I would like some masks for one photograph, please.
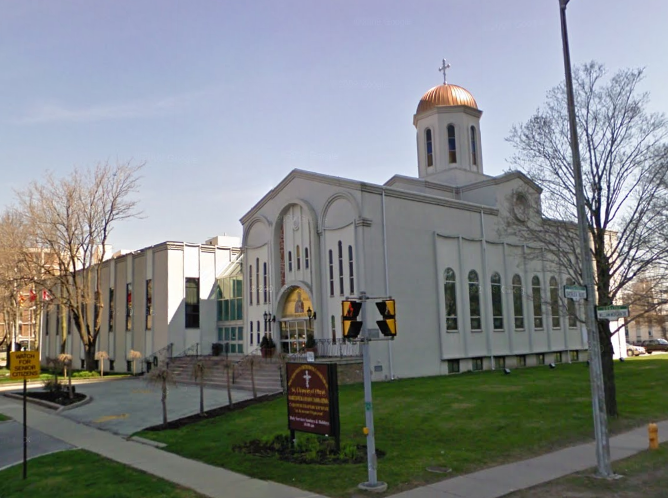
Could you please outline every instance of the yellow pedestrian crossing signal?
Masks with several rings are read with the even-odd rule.
[[[358,301],[342,301],[342,314],[343,336],[350,339],[358,337],[361,331],[363,322],[356,320],[361,310],[362,303]]]
[[[386,336],[394,337],[397,335],[397,331],[395,309],[395,300],[392,299],[382,301],[375,303],[383,319],[376,322],[382,334]]]

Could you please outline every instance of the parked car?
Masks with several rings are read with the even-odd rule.
[[[650,354],[655,351],[668,351],[668,341],[664,339],[649,339],[651,340],[646,340],[642,342],[642,346],[643,346],[648,354]]]
[[[627,356],[629,357],[634,356],[638,356],[642,354],[646,354],[646,351],[644,347],[626,343],[628,344],[626,345],[627,349]]]

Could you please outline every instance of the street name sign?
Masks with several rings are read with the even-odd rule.
[[[625,305],[619,305],[615,306],[599,306],[596,308],[597,314],[597,319],[602,319],[615,320],[619,318],[624,318],[629,316],[629,307]]]
[[[10,379],[21,379],[38,378],[40,374],[39,351],[20,351],[18,352],[10,352]]]
[[[569,285],[564,285],[564,297],[568,299],[573,299],[574,301],[578,301],[582,300],[587,299],[587,289],[585,286]]]

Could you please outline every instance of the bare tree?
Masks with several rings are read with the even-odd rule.
[[[72,362],[73,358],[72,355],[65,353],[61,353],[58,357],[59,362],[63,366],[64,370],[64,374],[68,379],[68,386],[69,398],[73,400],[74,394],[72,387]]]
[[[102,321],[103,301],[101,287],[101,263],[107,256],[110,234],[118,221],[138,216],[137,201],[131,197],[138,191],[138,174],[142,165],[134,165],[129,162],[116,164],[102,163],[89,170],[75,169],[69,177],[57,178],[49,174],[42,180],[33,182],[24,190],[19,193],[20,210],[30,235],[27,247],[35,249],[24,253],[30,265],[38,267],[42,285],[50,290],[56,302],[68,311],[84,345],[86,369],[93,371],[95,363],[95,348]]]
[[[149,385],[154,386],[159,386],[161,390],[161,399],[163,418],[163,426],[167,427],[168,422],[167,407],[167,401],[168,387],[171,385],[176,385],[174,375],[170,367],[169,361],[160,362],[158,366],[152,369],[148,374],[146,378]]]
[[[211,367],[209,363],[202,358],[198,358],[196,362],[193,364],[192,375],[194,379],[198,382],[200,390],[200,415],[205,416],[206,414],[204,408],[204,387],[205,379],[209,376]]]
[[[666,242],[668,224],[666,207],[668,198],[668,148],[665,144],[668,128],[664,115],[647,113],[648,94],[639,92],[637,88],[643,77],[643,69],[624,69],[607,79],[605,68],[599,63],[591,62],[577,68],[574,73],[574,86],[578,133],[580,138],[585,200],[595,271],[596,300],[599,306],[612,305],[627,285],[643,274],[651,272],[660,279],[667,275],[668,249]],[[548,92],[546,103],[526,123],[513,127],[507,140],[515,146],[516,152],[510,162],[543,189],[540,205],[532,207],[551,220],[513,224],[520,237],[536,242],[567,268],[576,282],[581,282],[577,235],[574,224],[577,219],[565,87],[563,83]],[[618,415],[612,353],[610,322],[603,320],[598,323],[602,357],[607,411],[610,416]],[[532,220],[542,220],[540,216],[532,216]]]

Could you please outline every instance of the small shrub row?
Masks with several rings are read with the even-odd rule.
[[[289,436],[282,434],[270,436],[252,440],[233,447],[233,451],[264,457],[277,457],[282,460],[294,463],[311,464],[356,464],[366,462],[366,446],[345,442],[337,453],[334,438],[321,437],[310,435],[299,435],[295,442],[294,448],[291,448]],[[377,449],[377,454],[380,458],[385,455],[383,451]]]

